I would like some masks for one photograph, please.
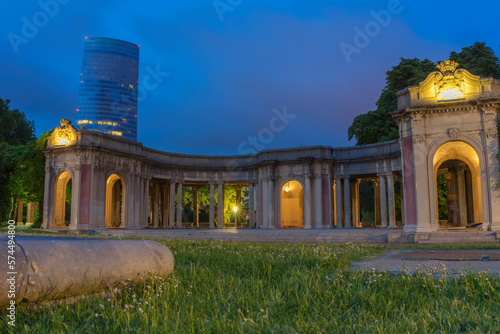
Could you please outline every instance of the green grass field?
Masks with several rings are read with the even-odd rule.
[[[77,303],[43,303],[35,305],[22,304],[18,306],[15,330],[7,326],[4,311],[0,325],[1,333],[190,333],[197,332],[220,333],[324,333],[348,332],[355,333],[416,333],[439,332],[500,333],[500,307],[499,278],[477,273],[463,277],[437,278],[423,274],[414,276],[372,272],[361,273],[349,269],[352,262],[380,254],[389,247],[381,245],[347,244],[271,244],[200,241],[163,241],[174,253],[176,261],[174,274],[169,277],[148,277],[142,285],[126,286],[109,297],[96,296],[79,299]]]

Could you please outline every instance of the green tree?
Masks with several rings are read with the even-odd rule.
[[[400,90],[412,85],[416,85],[427,77],[429,73],[435,70],[435,63],[427,59],[421,60],[417,58],[409,59],[401,58],[399,63],[386,73],[386,85],[376,103],[377,109],[373,111],[356,116],[348,130],[348,139],[356,138],[356,145],[362,145],[369,144],[391,140],[399,137],[398,127],[392,118],[391,113],[397,110],[397,102],[396,93]]]
[[[488,46],[483,42],[476,42],[471,46],[462,48],[462,51],[458,53],[454,51],[451,52],[449,59],[458,62],[461,68],[463,68],[475,75],[483,77],[493,77],[499,79],[500,77],[500,63],[499,59],[495,54],[492,48]]]
[[[45,156],[42,150],[46,148],[48,137],[52,131],[44,133],[41,137],[36,140],[31,141],[24,145],[12,146],[8,147],[9,157],[9,163],[14,167],[8,183],[8,188],[11,194],[13,203],[16,204],[19,199],[25,202],[33,202],[37,204],[37,211],[35,214],[35,223],[40,224],[42,219],[43,211],[44,182],[45,174]],[[13,205],[13,209],[11,213],[11,220],[16,212],[16,205]]]
[[[4,143],[17,146],[26,144],[30,141],[36,139],[35,134],[34,122],[27,120],[25,114],[17,109],[10,109],[10,100],[4,100],[0,98],[0,143]]]
[[[44,133],[40,138],[36,139],[35,134],[34,123],[26,118],[25,114],[16,109],[11,109],[9,105],[11,100],[4,100],[0,98],[0,133],[0,194],[0,222],[10,219],[14,219],[17,211],[17,204],[20,199],[26,202],[36,202],[38,210],[35,213],[35,219],[41,224],[43,208],[43,202],[45,157],[42,151],[46,146],[48,137],[50,132]]]

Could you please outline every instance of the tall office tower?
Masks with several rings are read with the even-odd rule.
[[[96,130],[130,140],[137,141],[137,115],[139,46],[128,42],[112,38],[94,37],[86,37],[85,42],[77,107],[76,112],[77,124],[88,130]]]

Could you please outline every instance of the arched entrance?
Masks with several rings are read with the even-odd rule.
[[[282,186],[281,191],[281,228],[303,228],[303,189],[300,183],[296,181],[288,181]]]
[[[55,185],[55,195],[54,200],[55,214],[53,223],[52,227],[62,228],[66,228],[70,224],[71,220],[71,212],[72,188],[71,175],[68,171],[64,171],[59,174],[56,178]]]
[[[106,186],[106,215],[105,217],[106,227],[110,228],[117,227],[125,227],[125,190],[126,192],[125,184],[123,180],[120,176],[116,174],[112,174],[108,179]]]
[[[475,149],[467,143],[462,141],[450,141],[440,146],[436,152],[433,160],[438,227],[443,228],[457,228],[470,226],[482,222],[482,211],[479,158]]]

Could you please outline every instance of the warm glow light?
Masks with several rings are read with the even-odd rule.
[[[284,190],[286,191],[284,192],[289,192],[290,190],[288,186],[286,186]]]
[[[457,88],[452,88],[443,91],[438,94],[438,100],[452,100],[461,99],[464,97],[464,93],[460,90]]]
[[[109,125],[116,126],[119,124],[116,122],[100,121],[98,121],[98,124],[101,125]]]
[[[236,213],[238,209],[238,207],[236,206],[234,206],[233,209],[234,212]]]
[[[69,144],[69,140],[66,138],[60,138],[58,141],[58,145],[63,146],[67,145]]]

